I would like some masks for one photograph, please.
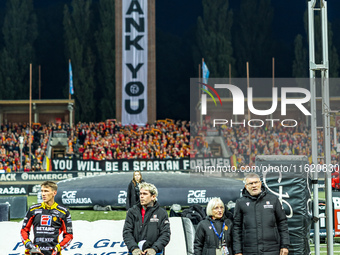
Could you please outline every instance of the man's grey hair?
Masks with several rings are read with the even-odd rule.
[[[219,197],[215,197],[211,199],[208,203],[208,204],[206,208],[206,212],[208,216],[212,216],[212,211],[215,206],[221,204],[223,207],[225,211],[225,207],[223,202]]]
[[[247,183],[247,179],[252,178],[256,178],[260,179],[260,176],[258,174],[254,173],[250,173],[248,174],[244,177],[243,183],[244,181],[245,185]]]
[[[143,182],[143,184],[142,182],[139,186],[139,190],[144,189],[149,191],[151,195],[155,195],[156,196],[156,200],[157,200],[158,192],[157,188],[155,187],[156,186],[150,183]]]

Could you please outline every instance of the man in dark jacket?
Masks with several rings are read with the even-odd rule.
[[[146,182],[140,184],[140,203],[134,206],[128,210],[123,230],[123,239],[129,250],[133,255],[154,255],[163,251],[165,246],[170,242],[170,226],[167,211],[160,207],[157,201],[158,192],[156,188],[153,184],[145,183]]]
[[[235,255],[287,255],[290,242],[286,215],[279,200],[275,195],[268,193],[264,187],[263,188],[259,176],[256,174],[252,173],[245,176],[245,187],[242,193],[243,197],[238,199],[236,203],[234,215],[233,247]]]

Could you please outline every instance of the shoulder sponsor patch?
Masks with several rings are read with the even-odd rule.
[[[158,222],[159,220],[157,217],[157,215],[153,215],[150,220],[150,222]]]
[[[264,208],[273,208],[273,205],[264,205]]]
[[[41,226],[51,226],[52,216],[50,215],[42,215],[41,218]]]

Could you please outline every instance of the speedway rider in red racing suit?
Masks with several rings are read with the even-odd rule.
[[[43,202],[30,207],[24,219],[21,231],[21,237],[26,249],[24,254],[60,255],[62,250],[70,244],[73,238],[73,234],[71,216],[69,212],[66,208],[62,207],[55,202],[54,198],[57,193],[57,184],[50,181],[46,181],[41,184],[41,189]],[[32,242],[29,237],[31,226],[33,226],[34,235],[34,239]],[[59,235],[63,232],[63,239],[59,244]]]

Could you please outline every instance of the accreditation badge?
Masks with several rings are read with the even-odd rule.
[[[220,248],[216,249],[216,255],[229,255],[229,251],[227,247],[226,246],[222,246],[222,248]]]
[[[224,248],[219,248],[217,249],[216,250],[216,255],[223,255],[223,254],[222,251],[223,253],[222,249]]]

